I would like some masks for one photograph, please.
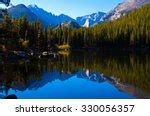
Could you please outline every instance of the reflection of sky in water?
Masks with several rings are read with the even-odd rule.
[[[32,98],[30,99],[39,98],[60,98],[81,98],[86,98],[88,99],[93,98],[97,99],[98,98],[115,98],[113,99],[120,98],[134,98],[134,97],[128,94],[118,90],[118,89],[109,83],[105,81],[100,83],[94,82],[87,79],[77,78],[77,76],[74,76],[64,81],[57,80],[50,82],[44,85],[44,86],[37,89],[32,90],[27,89],[24,91],[15,91],[11,89],[10,89],[8,94],[16,94],[18,98]]]
[[[35,60],[28,61],[24,60],[20,60],[14,63],[14,61],[4,63],[0,63],[2,68],[0,75],[0,98],[4,98],[8,95],[15,94],[19,98],[134,98],[133,95],[137,98],[150,98],[150,94],[149,93],[150,89],[149,82],[149,71],[148,73],[149,65],[149,60],[150,56],[146,54],[139,55],[137,54],[120,53],[96,52],[74,52],[67,56],[59,55],[54,59],[49,59],[45,58],[40,60]],[[118,78],[112,78],[116,76]]]

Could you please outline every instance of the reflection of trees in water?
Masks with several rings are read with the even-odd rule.
[[[44,60],[33,60],[25,61],[23,60],[13,63],[4,62],[0,64],[0,69],[1,67],[0,74],[0,83],[1,89],[3,88],[6,92],[6,94],[10,87],[13,87],[15,90],[15,86],[19,83],[23,83],[24,88],[28,87],[28,84],[29,80],[41,80],[43,72],[51,72],[55,70],[56,69],[61,73],[70,74],[74,74],[79,70],[84,70],[88,69],[99,72],[103,73],[105,75],[109,76],[113,76],[117,78],[122,82],[126,82],[130,84],[132,84],[144,90],[149,91],[150,91],[150,86],[149,84],[150,80],[149,76],[150,74],[149,69],[150,71],[150,59],[149,61],[150,56],[146,55],[117,54],[113,53],[114,54],[106,53],[108,54],[104,53],[98,52],[100,53],[86,52],[74,52],[76,53],[71,53],[70,56],[65,56],[61,55],[56,59],[52,61],[53,60],[42,59]],[[56,76],[55,78],[51,79],[51,81],[57,78]],[[64,80],[66,79],[61,79]]]
[[[42,74],[41,70],[42,72],[41,66],[37,63],[39,62],[34,62],[30,61],[20,60],[21,61],[13,62],[6,62],[6,61],[1,64],[0,67],[1,67],[0,74],[0,85],[2,90],[5,90],[6,95],[7,95],[9,88],[14,87],[15,90],[15,85],[17,85],[19,83],[23,83],[23,86],[27,87],[28,81],[29,80],[36,77],[38,79],[40,79],[42,75]]]
[[[149,61],[150,56],[147,54],[148,55],[142,54],[137,54],[119,53],[112,53],[114,54],[109,53],[105,53],[99,52],[101,53],[84,52],[76,53],[78,52],[70,54],[70,57],[61,56],[57,62],[54,64],[58,67],[60,67],[60,69],[71,72],[78,70],[88,69],[93,70],[98,72],[103,73],[108,76],[113,76],[117,78],[121,81],[125,83],[125,82],[136,86],[144,90],[149,91],[150,91],[150,84],[149,86],[150,78],[149,79],[150,71],[150,59]]]

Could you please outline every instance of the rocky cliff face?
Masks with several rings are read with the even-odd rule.
[[[132,11],[133,9],[141,7],[143,4],[150,3],[150,0],[128,0],[124,2],[119,4],[112,10],[105,15],[104,16],[102,19],[105,21],[114,20],[120,18],[122,16],[123,16],[128,12]]]

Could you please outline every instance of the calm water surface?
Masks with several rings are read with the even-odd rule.
[[[71,52],[73,53],[63,55],[59,54],[56,58],[49,58],[49,57],[38,60],[33,59],[29,60],[9,61],[5,61],[1,60],[0,69],[1,67],[0,74],[0,97],[3,98],[6,96],[14,94],[20,99],[48,99],[52,98],[59,99],[106,99],[112,98],[113,99],[121,98],[119,99],[145,98],[150,98],[150,54],[137,54],[117,53],[93,52]]]

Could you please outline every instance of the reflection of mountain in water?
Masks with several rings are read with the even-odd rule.
[[[11,87],[14,90],[24,91],[27,90],[37,90],[45,85],[52,83],[57,80],[61,81],[65,81],[75,76],[79,79],[85,79],[97,83],[108,82],[120,90],[126,92],[126,93],[130,93],[138,98],[150,98],[150,93],[149,95],[150,88],[149,84],[150,80],[149,75],[149,68],[150,64],[149,59],[149,55],[142,55],[142,57],[126,54],[118,55],[99,54],[101,55],[94,53],[79,53],[75,53],[68,56],[58,56],[58,58],[53,60],[53,61],[45,59],[39,60],[32,60],[32,59],[28,61],[21,60],[13,62],[5,61],[5,60],[0,63],[0,96],[5,93],[7,96]],[[103,74],[100,73],[105,73]],[[147,94],[144,93],[149,93]]]
[[[91,71],[87,70],[85,71],[81,71],[77,72],[77,78],[81,78],[90,80],[91,81],[98,82],[99,83],[104,82],[104,79],[101,74],[94,71]]]
[[[28,89],[33,90],[34,88],[34,90],[42,87],[48,83],[50,83],[56,80],[64,81],[72,77],[73,75],[74,74],[61,73],[58,71],[56,70],[52,72],[45,72],[42,77],[43,78],[39,80],[35,78],[34,78],[28,81]]]
[[[17,83],[12,83],[7,89],[12,88],[10,89],[22,91],[29,90],[37,90],[43,87],[49,83],[52,83],[57,80],[61,81],[65,81],[75,76],[80,79],[85,79],[93,82],[100,83],[106,82],[106,81],[115,86],[119,91],[123,91],[131,94],[135,96],[138,96],[138,98],[143,98],[145,96],[149,97],[149,94],[145,95],[143,95],[142,91],[139,91],[139,89],[133,86],[125,84],[126,83],[121,83],[120,80],[113,77],[109,77],[99,73],[95,71],[91,71],[87,69],[88,70],[73,72],[75,73],[61,71],[55,70],[51,72],[47,72],[43,71],[42,76],[40,79],[36,77],[33,77],[28,80],[26,84],[24,83],[19,82]],[[9,91],[4,89],[6,89],[4,86],[1,86],[1,92],[5,91]],[[2,98],[1,95],[0,98]],[[139,95],[140,93],[140,97]]]
[[[62,72],[57,71],[59,70],[55,70],[52,72],[43,72],[43,74],[41,78],[42,79],[35,78],[37,77],[31,78],[32,79],[28,80],[26,84],[25,83],[21,83],[21,82],[11,84],[9,88],[16,90],[23,91],[28,90],[26,89],[32,90],[36,90],[46,85],[46,84],[51,83],[56,80],[65,81],[74,76],[77,75],[77,78],[87,79],[91,81],[97,82],[99,83],[104,82],[104,80],[99,73],[93,72],[91,71],[90,73],[90,70],[88,75],[87,72],[88,71],[80,71],[76,73],[67,73],[62,71]],[[1,90],[2,92],[4,88],[5,89],[4,87],[2,88],[1,86]]]

